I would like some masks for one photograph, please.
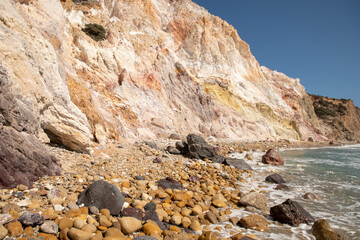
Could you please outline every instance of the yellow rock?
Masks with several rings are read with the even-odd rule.
[[[212,203],[215,207],[219,208],[223,208],[227,207],[227,205],[224,201],[220,200],[214,200]]]
[[[22,226],[22,224],[18,221],[14,222],[11,222],[9,223],[5,226],[9,233],[8,233],[10,237],[17,236],[21,235],[23,231]]]
[[[201,226],[198,220],[194,220],[189,226],[189,230],[190,229],[194,231],[199,231],[201,230]]]
[[[143,232],[147,235],[151,236],[152,234],[156,234],[160,236],[162,232],[162,231],[158,226],[157,224],[152,222],[147,222],[149,223],[144,224],[143,228]]]

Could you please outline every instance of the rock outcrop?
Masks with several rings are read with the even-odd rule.
[[[9,91],[23,98],[23,102],[38,121],[39,138],[43,141],[50,141],[80,152],[88,152],[92,142],[105,143],[109,140],[128,139],[153,139],[159,137],[166,137],[175,132],[184,134],[195,133],[205,137],[212,136],[218,139],[245,140],[285,139],[306,140],[310,137],[317,141],[326,139],[321,131],[321,126],[312,106],[312,101],[298,80],[260,66],[251,52],[248,44],[243,41],[232,26],[189,0],[173,1],[169,0],[137,1],[113,0],[86,1],[79,4],[70,0],[41,0],[19,1],[3,0],[0,4],[0,35],[0,59],[9,75]],[[95,23],[105,30],[100,38],[89,36],[82,30],[88,23]]]
[[[314,95],[311,95],[315,112],[319,119],[321,119],[323,127],[323,131],[327,138],[330,140],[338,142],[352,142],[359,141],[360,137],[360,108],[355,106],[352,100],[346,99],[336,99]]]
[[[9,89],[8,73],[2,65],[0,60],[0,187],[14,187],[19,184],[23,184],[29,186],[40,177],[44,175],[49,175],[60,174],[61,170],[59,161],[53,156],[47,152],[36,136],[38,136],[39,123],[37,119],[24,103],[27,100],[20,96],[17,98]]]

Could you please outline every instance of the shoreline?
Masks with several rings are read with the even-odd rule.
[[[51,146],[47,146],[48,150],[55,154],[60,160],[64,170],[61,176],[44,177],[35,182],[32,190],[21,186],[14,189],[0,189],[1,197],[0,206],[2,210],[8,203],[19,205],[18,211],[13,212],[12,221],[16,222],[16,218],[24,211],[38,212],[44,215],[47,220],[57,223],[71,210],[68,206],[71,202],[76,203],[77,195],[93,182],[97,180],[104,179],[119,188],[119,190],[128,194],[126,201],[129,206],[143,209],[146,203],[154,202],[163,215],[161,220],[175,226],[172,230],[160,236],[164,239],[168,236],[180,236],[184,239],[198,239],[202,231],[191,229],[190,233],[186,232],[190,227],[174,218],[180,214],[182,219],[189,218],[190,224],[198,222],[202,227],[203,232],[210,231],[215,235],[218,229],[209,227],[212,223],[206,214],[210,211],[214,213],[218,222],[225,221],[226,230],[232,236],[241,233],[238,227],[228,222],[231,215],[241,208],[236,204],[243,193],[240,189],[243,184],[239,184],[239,179],[245,179],[254,182],[254,176],[257,172],[243,171],[226,166],[219,166],[206,160],[192,160],[179,155],[169,154],[162,150],[168,145],[172,145],[177,141],[171,140],[157,141],[159,149],[152,148],[143,143],[112,143],[105,146],[101,145],[96,146],[92,155],[82,154]],[[225,156],[232,153],[256,152],[256,154],[263,154],[266,150],[273,148],[277,149],[282,148],[325,147],[334,145],[305,142],[290,142],[286,140],[281,141],[239,142],[228,143],[220,142],[211,145],[217,146],[220,154]],[[188,190],[184,191],[162,191],[156,186],[156,180],[170,177],[178,181]],[[201,206],[202,211],[196,215],[192,213],[182,215],[182,208],[191,210],[194,206]],[[48,198],[47,193],[53,188],[57,188],[61,194],[55,201]],[[192,195],[190,201],[182,201],[173,197],[178,193]],[[213,204],[213,198],[219,194],[221,199],[226,204],[219,207]],[[197,182],[188,182],[189,177],[197,175],[206,185]],[[261,234],[256,235],[257,231],[242,231],[249,232],[248,236],[254,239],[261,238]],[[142,235],[141,231],[128,235],[131,239],[137,235]],[[135,176],[141,176],[145,178],[144,182],[135,179]],[[25,193],[21,198],[13,195],[19,192]],[[93,214],[87,213],[86,222],[89,216],[96,218]],[[261,193],[261,182],[256,188]],[[39,229],[33,228],[33,232],[38,233]],[[61,231],[54,235],[60,237]],[[231,193],[226,189],[234,189]],[[110,219],[115,223],[117,219]],[[217,239],[231,239],[219,237]],[[156,162],[156,158],[161,160]]]

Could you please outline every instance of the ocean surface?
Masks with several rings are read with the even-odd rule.
[[[329,222],[332,228],[338,229],[350,239],[360,240],[360,144],[343,146],[307,149],[281,150],[278,152],[285,160],[285,165],[281,166],[271,166],[261,164],[261,157],[264,153],[254,152],[255,161],[247,161],[254,169],[253,177],[244,177],[244,181],[242,189],[245,193],[251,190],[263,191],[268,200],[269,207],[279,204],[289,198],[297,201],[316,219],[324,218]],[[302,224],[298,227],[291,227],[287,225],[282,225],[270,220],[270,231],[266,232],[260,232],[241,229],[243,233],[251,233],[261,238],[272,239],[315,239],[311,232],[311,225]],[[291,191],[275,190],[276,184],[273,184],[264,182],[265,177],[275,172],[279,173],[285,180]],[[314,201],[303,199],[303,195],[308,192],[313,193],[319,197],[320,201]],[[241,217],[250,214],[244,210],[234,210],[231,216]],[[229,156],[239,158],[244,157],[245,153],[240,154],[236,153]],[[226,231],[222,232],[226,237]]]

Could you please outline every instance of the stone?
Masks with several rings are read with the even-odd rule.
[[[168,178],[158,180],[156,183],[157,183],[160,188],[161,186],[164,190],[167,189],[184,189],[182,185],[177,181],[169,177],[166,177]]]
[[[29,212],[27,211],[20,216],[18,220],[24,225],[27,226],[31,226],[40,225],[44,223],[44,217],[39,214],[40,213]]]
[[[223,208],[227,207],[227,205],[224,201],[220,200],[213,200],[212,203],[215,207],[219,208]]]
[[[87,224],[85,225],[80,229],[83,231],[92,232],[90,233],[95,233],[97,231],[97,227],[95,225],[91,224]]]
[[[262,163],[266,164],[275,165],[283,165],[285,162],[283,158],[279,155],[279,153],[272,149],[269,149],[262,157]]]
[[[67,206],[69,209],[79,209],[79,206],[73,202],[69,202]]]
[[[266,177],[265,180],[267,182],[275,183],[279,184],[286,183],[286,182],[282,177],[280,174],[275,173],[273,174],[272,174]]]
[[[89,209],[89,211],[93,214],[99,214],[100,213],[99,209],[95,206],[91,206]]]
[[[194,182],[192,183],[199,182],[201,181],[201,178],[195,175],[193,175],[189,177],[188,180],[190,182]]]
[[[136,218],[132,217],[123,217],[119,219],[119,221],[121,226],[122,232],[124,232],[126,234],[130,234],[141,229],[142,225],[141,221]]]
[[[125,199],[117,187],[107,182],[102,180],[98,180],[90,185],[89,187],[79,194],[79,197],[77,203],[78,205],[83,204],[87,207],[96,206],[99,210],[104,208],[109,209],[111,215],[119,216],[124,203]]]
[[[231,240],[238,240],[242,239],[243,235],[240,231],[239,233],[235,234],[230,237]]]
[[[145,212],[146,211],[151,210],[156,210],[156,204],[152,202],[149,202],[151,203],[147,203],[144,207]]]
[[[73,227],[73,220],[71,220],[71,219],[67,217],[63,217],[59,222],[58,225],[61,231],[62,230],[67,228],[69,229]]]
[[[144,224],[142,230],[143,228],[143,232],[147,235],[152,236],[150,235],[156,234],[160,236],[162,232],[162,231],[159,226],[155,223],[151,222],[148,222]]]
[[[134,177],[136,178],[134,179],[139,180],[144,180],[146,179],[142,176],[138,175]]]
[[[229,218],[229,220],[235,227],[239,221],[239,218],[237,217],[233,217]]]
[[[278,184],[275,188],[275,190],[291,191],[290,190],[290,189],[287,185],[283,184]]]
[[[190,229],[194,231],[201,231],[201,225],[199,221],[197,220],[195,220],[190,224],[189,229]]]
[[[60,192],[59,188],[55,187],[52,187],[47,193],[47,198],[49,199],[60,198]]]
[[[174,155],[180,155],[181,153],[182,152],[175,147],[173,146],[168,146],[166,149],[167,152]]]
[[[110,211],[107,209],[102,209],[100,210],[100,214],[101,214],[107,217],[107,218],[110,217]]]
[[[38,240],[42,239],[47,240],[57,240],[57,237],[51,234],[43,233],[38,233],[37,237],[41,239]]]
[[[125,237],[123,233],[118,229],[114,228],[110,228],[106,230],[105,237],[118,237],[123,238]]]
[[[267,201],[264,195],[261,194],[256,192],[250,192],[244,196],[239,200],[239,204],[246,206],[250,206],[254,207],[263,211],[266,211],[267,209]]]
[[[239,222],[240,225],[246,228],[248,228],[259,231],[265,231],[269,229],[269,224],[266,219],[262,216],[254,214],[250,214],[250,215],[241,218]]]
[[[21,235],[23,231],[22,226],[22,224],[18,221],[14,221],[16,222],[11,222],[6,225],[5,226],[8,231],[9,236],[12,237]]]
[[[328,222],[324,219],[320,219],[316,221],[315,221],[311,229],[312,234],[315,236],[316,240],[346,240],[346,237],[340,234],[333,231]]]
[[[51,221],[46,221],[40,226],[40,230],[45,233],[52,234],[57,234],[59,229],[58,225],[55,222]]]
[[[95,234],[88,232],[73,228],[70,228],[67,234],[70,239],[75,240],[90,240]]]
[[[132,217],[136,218],[141,221],[143,218],[143,213],[141,209],[139,208],[132,208],[128,207],[130,208],[126,208],[122,210],[121,215],[123,217]]]
[[[9,214],[0,214],[0,225],[4,225],[6,224],[12,220],[12,216]]]
[[[79,218],[77,219],[73,222],[73,226],[78,229],[82,229],[86,224],[87,223],[83,220]]]
[[[181,138],[181,136],[179,134],[173,133],[169,136],[170,139],[175,140],[180,140]]]
[[[312,193],[308,192],[309,193],[305,193],[303,196],[304,199],[306,199],[314,201],[319,201],[320,199],[318,196]]]
[[[251,171],[253,170],[250,165],[249,165],[242,159],[238,159],[226,158],[224,162],[225,165],[232,166],[238,169],[243,170]]]
[[[315,220],[311,214],[306,211],[299,203],[290,199],[288,199],[281,204],[274,206],[270,208],[270,214],[271,216],[274,220],[284,224],[288,224],[293,226],[297,226],[302,223],[304,223],[308,224],[315,221]]]
[[[0,240],[4,239],[8,234],[8,230],[2,225],[0,223]]]
[[[176,225],[180,225],[182,221],[182,216],[179,214],[174,214],[173,216],[172,214],[171,220],[170,220],[172,224]]]
[[[105,216],[104,215],[100,215],[99,218],[99,222],[100,226],[103,226],[108,228],[108,227],[112,226],[112,222]]]
[[[189,227],[191,223],[191,219],[188,217],[183,217],[181,221],[181,225],[185,228],[188,228]]]
[[[23,234],[26,236],[33,236],[34,234],[34,229],[30,226],[26,227],[23,231]]]
[[[157,238],[149,236],[138,236],[133,239],[134,240],[159,240]]]
[[[213,224],[217,224],[218,222],[218,221],[216,216],[213,212],[210,211],[206,212],[205,217],[205,219],[209,220],[209,222]]]
[[[192,214],[195,215],[200,215],[202,212],[203,211],[201,206],[199,205],[197,205],[193,207],[192,210]]]
[[[216,240],[218,239],[216,233],[211,231],[206,231],[204,232],[203,232],[201,236],[200,235],[199,240]]]

